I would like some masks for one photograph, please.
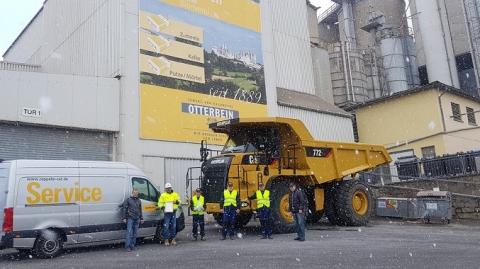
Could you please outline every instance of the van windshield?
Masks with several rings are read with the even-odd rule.
[[[8,171],[10,167],[10,163],[0,163],[0,178],[2,178],[6,179],[7,177]]]
[[[0,163],[0,194],[1,192],[0,199],[0,209],[2,213],[4,209],[6,205],[7,194],[6,196],[5,194],[7,193],[8,187],[8,177],[10,165],[10,163]],[[0,214],[0,223],[3,223],[3,214]]]
[[[242,128],[230,133],[229,137],[222,151],[222,154],[229,153],[240,153],[255,152],[259,152],[263,151],[268,144],[272,144],[278,136],[278,131],[274,128],[269,128],[261,126],[253,126],[250,128]]]

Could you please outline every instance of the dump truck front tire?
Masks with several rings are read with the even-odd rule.
[[[271,215],[273,222],[273,230],[277,233],[290,233],[295,232],[295,224],[292,216],[289,211],[289,193],[288,182],[278,182],[274,183],[270,189],[272,194]]]

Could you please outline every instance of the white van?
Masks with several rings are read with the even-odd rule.
[[[32,251],[41,258],[53,257],[59,254],[65,245],[116,240],[125,238],[126,226],[122,221],[122,202],[131,195],[133,189],[137,189],[142,203],[143,215],[145,222],[141,224],[138,233],[138,239],[152,236],[157,240],[161,240],[161,233],[163,229],[163,212],[156,207],[160,192],[141,170],[130,164],[118,162],[103,162],[48,160],[22,160],[0,161],[0,208],[3,212],[0,216],[0,222],[2,229],[0,236],[0,249],[15,248],[21,251]],[[185,226],[184,216],[181,207],[177,211],[177,231],[183,230]]]

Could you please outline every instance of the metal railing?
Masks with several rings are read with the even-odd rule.
[[[34,65],[18,63],[8,62],[4,61],[0,61],[0,70],[15,71],[35,72],[41,72],[41,66],[39,65]]]
[[[331,15],[336,12],[340,5],[336,3],[335,3],[317,17],[318,21],[319,22],[323,21],[325,18]]]
[[[476,174],[480,173],[480,150],[475,151],[461,152],[454,154],[446,154],[442,156],[437,156],[433,158],[425,158],[421,159],[414,156],[398,160],[393,164],[376,168],[370,172],[360,173],[360,179],[368,183],[376,183],[395,182],[414,179],[431,179],[472,174]]]

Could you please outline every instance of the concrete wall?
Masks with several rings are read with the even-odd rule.
[[[90,77],[74,75],[53,74],[34,72],[12,71],[0,70],[0,105],[1,109],[0,120],[14,122],[89,129],[96,130],[119,131],[119,82],[116,78]],[[28,108],[30,112],[25,112],[24,108]],[[41,113],[32,114],[34,110]]]
[[[404,16],[405,4],[404,0],[364,0],[362,1],[352,1],[352,9],[354,21],[355,35],[358,49],[365,49],[372,45],[372,38],[370,33],[363,30],[361,28],[368,24],[369,15],[373,12],[381,12],[385,15],[386,23],[396,29],[402,29],[401,32],[407,32],[407,25],[406,16]],[[338,22],[340,38],[341,41],[346,41],[345,32],[343,31],[344,27],[344,15],[341,11],[338,16]]]
[[[340,42],[340,36],[338,24],[336,24],[333,22],[323,22],[325,23],[320,23],[318,24],[319,32],[319,36],[321,40],[327,44],[331,44],[335,43]]]

